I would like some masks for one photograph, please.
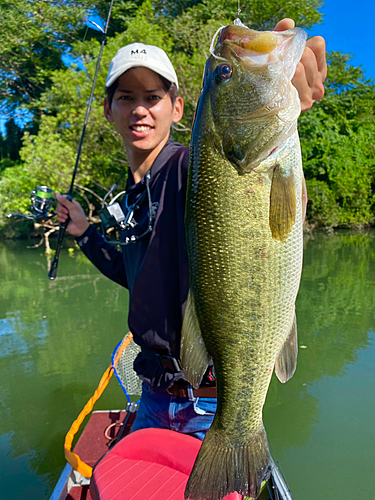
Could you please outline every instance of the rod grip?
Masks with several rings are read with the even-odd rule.
[[[68,223],[69,223],[69,218],[67,221],[60,225],[58,237],[57,247],[56,250],[51,266],[50,270],[48,274],[48,279],[53,280],[56,278],[60,252],[62,247],[63,241]]]
[[[56,258],[54,258],[49,271],[48,275],[48,279],[53,280],[55,279],[57,275],[58,261]]]
[[[63,241],[68,224],[70,219],[68,218],[65,222],[60,224],[58,237],[56,250],[48,275],[48,279],[53,280],[57,277],[57,271],[59,259],[60,252],[62,247]],[[67,197],[69,201],[72,201],[73,197],[69,194]]]

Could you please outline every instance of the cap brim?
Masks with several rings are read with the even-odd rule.
[[[114,73],[107,79],[106,84],[107,88],[111,86],[120,76],[130,69],[138,67],[144,67],[154,72],[163,77],[172,83],[176,85],[177,89],[179,88],[177,76],[172,74],[171,72],[165,71],[159,67],[155,63],[155,65],[149,62],[136,61],[138,62],[133,62],[125,64],[118,68],[115,73]]]

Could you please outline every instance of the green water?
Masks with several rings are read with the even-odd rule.
[[[266,402],[264,418],[273,456],[279,464],[291,490],[294,500],[375,499],[372,482],[375,442],[375,341],[375,232],[355,234],[343,232],[332,236],[320,234],[305,238],[304,270],[297,305],[297,316],[300,348],[297,372],[291,381],[283,385],[273,378]],[[48,499],[64,465],[63,442],[66,431],[95,389],[100,378],[110,361],[111,352],[126,332],[127,292],[100,275],[77,250],[71,259],[66,251],[61,255],[58,280],[52,282],[47,279],[48,262],[40,248],[28,249],[25,242],[1,242],[0,249],[0,500]],[[101,408],[121,408],[125,404],[123,394],[113,380],[96,407]]]

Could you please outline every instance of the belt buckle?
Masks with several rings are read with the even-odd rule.
[[[193,388],[191,384],[189,382],[187,385],[187,395],[189,399],[189,401],[194,401],[194,397]]]
[[[182,386],[181,386],[177,383],[174,384],[171,388],[166,391],[168,394],[180,397],[187,398],[192,402],[195,400],[194,395],[193,388],[190,383],[186,382],[186,387]]]

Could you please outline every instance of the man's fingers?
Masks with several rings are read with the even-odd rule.
[[[56,209],[57,220],[60,222],[64,222],[68,219],[69,215],[69,213],[67,209],[62,205],[59,202]]]
[[[69,200],[67,197],[67,195],[62,195],[58,193],[57,192],[56,197],[57,199],[60,204],[68,209],[68,210],[73,207],[73,202],[69,201]]]
[[[60,216],[60,214],[68,215],[69,213],[68,209],[65,207],[60,203],[59,203],[57,207],[57,210]]]
[[[292,80],[292,83],[297,90],[301,103],[301,111],[303,112],[309,110],[312,106],[314,102],[312,98],[312,94],[310,86],[308,85],[304,66],[300,61],[297,66],[295,74]]]
[[[58,222],[63,223],[65,223],[68,218],[67,216],[60,213],[57,217]]]
[[[295,23],[293,19],[287,18],[284,19],[278,22],[274,29],[274,31],[284,31],[292,29],[295,27]]]
[[[318,71],[320,75],[322,83],[326,78],[327,74],[326,53],[326,46],[324,38],[320,36],[315,36],[307,41],[306,46],[314,53],[316,60]]]
[[[311,97],[312,103],[321,99],[324,95],[324,87],[323,83],[326,73],[325,52],[322,56],[322,47],[325,51],[325,42],[322,46],[317,40],[317,44],[312,44],[313,49],[307,45],[300,61],[303,65],[307,83],[310,88]],[[319,64],[323,65],[319,71]],[[318,64],[318,56],[320,61]]]
[[[325,92],[323,83],[319,80],[320,81],[316,81],[315,87],[312,90],[312,96],[313,102],[315,102],[321,100],[323,97]]]
[[[58,202],[56,210],[58,222],[63,223],[64,223],[68,220],[69,216],[69,209],[68,205],[73,206],[72,202],[68,200],[66,195],[61,195],[57,193],[56,196]]]
[[[66,223],[69,219],[69,224],[67,225],[67,229],[70,234],[74,236],[79,236],[83,234],[88,228],[89,224],[86,217],[84,212],[80,204],[75,200],[70,201],[66,195],[56,194],[56,196],[58,203],[56,212],[57,216],[57,220],[61,223]]]
[[[324,95],[324,87],[323,82],[326,76],[325,43],[321,37],[314,37],[315,39],[310,39],[307,44],[305,50],[299,63],[292,81],[293,85],[297,88],[301,103],[301,111],[303,112],[308,110],[312,107],[313,103],[321,99]]]
[[[307,83],[312,89],[315,85],[316,79],[321,77],[318,72],[318,67],[316,58],[314,52],[307,46],[304,51],[300,61],[304,67]]]
[[[317,36],[310,39],[306,42],[306,47],[302,56],[301,60],[298,64],[292,82],[298,92],[301,103],[301,111],[303,112],[308,110],[312,107],[313,103],[321,99],[324,95],[324,87],[323,83],[327,75],[326,52],[325,41],[321,36]],[[294,20],[286,18],[277,23],[274,31],[284,31],[293,29],[295,25]]]

